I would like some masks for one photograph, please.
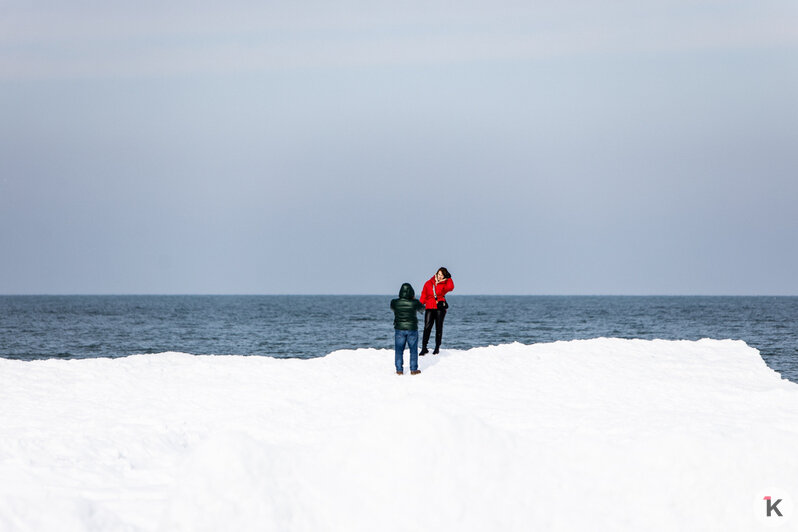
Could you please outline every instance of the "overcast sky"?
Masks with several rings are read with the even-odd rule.
[[[453,272],[457,294],[798,294],[798,3],[793,0],[526,2],[230,1],[216,7],[189,2],[5,1],[0,1],[0,294],[121,293],[391,294],[406,280],[417,288],[443,264]]]

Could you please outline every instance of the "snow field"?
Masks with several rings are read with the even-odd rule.
[[[493,346],[420,357],[421,376],[394,375],[392,350],[358,349],[309,360],[168,353],[113,359],[18,361],[0,359],[0,530],[106,531],[333,530],[757,530],[756,497],[767,486],[798,494],[798,388],[767,367],[756,350],[738,341],[646,341],[603,338],[550,344]]]

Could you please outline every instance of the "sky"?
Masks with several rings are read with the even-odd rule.
[[[452,272],[457,294],[798,295],[798,4],[792,0],[721,1],[689,0],[536,2],[422,1],[261,2],[238,0],[223,3],[0,0],[0,294],[393,294],[404,281],[419,287],[442,265]]]

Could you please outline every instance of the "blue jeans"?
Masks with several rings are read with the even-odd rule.
[[[395,365],[397,371],[403,371],[403,354],[405,347],[407,343],[410,351],[410,370],[415,372],[418,368],[418,330],[405,330],[395,329]]]

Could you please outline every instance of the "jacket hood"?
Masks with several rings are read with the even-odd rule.
[[[401,287],[399,293],[399,299],[414,299],[415,295],[413,287],[408,283],[404,283]]]

